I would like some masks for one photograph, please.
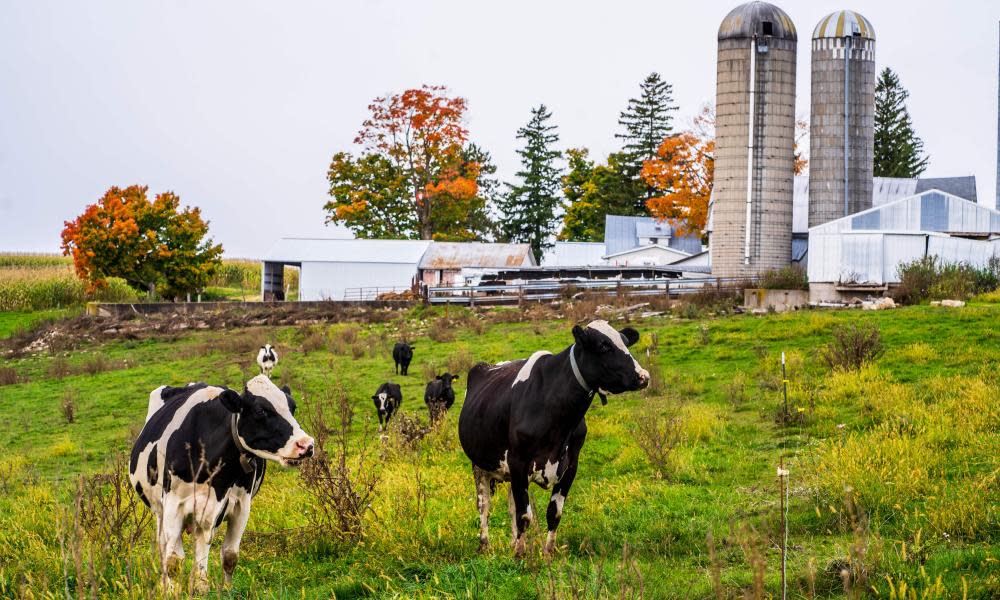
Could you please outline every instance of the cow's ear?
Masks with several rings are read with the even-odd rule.
[[[286,384],[280,388],[286,395],[291,396],[292,393],[289,386]]]
[[[436,375],[435,378],[437,380],[442,380],[442,376],[440,375]]]
[[[241,413],[243,405],[243,400],[242,396],[233,390],[226,388],[219,396],[220,400],[225,408],[231,412],[236,413]]]
[[[459,375],[453,375],[452,378],[453,380],[457,380],[459,379]]]
[[[631,327],[627,327],[619,331],[625,342],[626,346],[632,346],[640,339],[640,335],[638,331]]]
[[[573,328],[572,332],[576,343],[584,347],[587,344],[588,340],[586,332],[583,328],[576,324]]]
[[[411,349],[415,348],[415,344],[409,344],[409,345]]]

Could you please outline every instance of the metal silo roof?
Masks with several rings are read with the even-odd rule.
[[[870,22],[858,12],[846,10],[841,10],[830,14],[820,20],[813,33],[813,39],[850,37],[856,35],[862,38],[875,40],[875,32]]]
[[[759,36],[767,35],[776,38],[794,41],[798,39],[795,27],[789,16],[777,6],[761,1],[753,1],[741,5],[735,8],[723,19],[718,32],[718,40],[746,38],[751,38],[755,34]],[[770,23],[770,34],[765,33],[764,23]]]

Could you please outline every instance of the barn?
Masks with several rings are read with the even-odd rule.
[[[437,242],[426,240],[335,239],[312,238],[282,238],[275,243],[262,259],[262,299],[267,300],[284,300],[286,291],[283,275],[285,266],[299,267],[299,301],[338,301],[371,300],[387,294],[419,290],[420,285],[451,285],[463,283],[464,273],[471,270],[507,268],[536,265],[528,244],[506,244],[467,242]]]
[[[899,282],[898,265],[927,256],[936,256],[945,263],[966,263],[982,267],[991,257],[1000,255],[1000,212],[955,195],[937,190],[932,190],[906,197],[888,201],[869,209],[810,228],[808,236],[808,275],[812,302],[834,300],[884,291],[888,286]]]

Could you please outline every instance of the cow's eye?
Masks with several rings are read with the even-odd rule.
[[[599,351],[602,353],[606,353],[612,350],[612,346],[610,343],[606,341],[602,341],[600,345],[599,346]]]
[[[255,408],[254,413],[257,418],[262,418],[265,416],[265,412],[263,408],[259,406]]]

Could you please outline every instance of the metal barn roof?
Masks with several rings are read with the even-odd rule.
[[[1000,212],[960,197],[937,190],[931,190],[837,219],[811,228],[809,232],[810,236],[854,232],[931,232],[987,236],[991,234],[1000,234]]]
[[[530,245],[520,244],[466,242],[432,242],[419,262],[419,269],[460,269],[464,267],[501,268],[536,265]]]
[[[261,260],[268,262],[282,262],[286,263],[319,262],[369,263],[417,264],[432,242],[425,240],[334,239],[314,238],[280,238]]]
[[[605,249],[606,255],[611,255],[635,248],[640,245],[639,238],[640,227],[643,232],[657,231],[656,237],[662,235],[670,235],[668,247],[690,254],[701,252],[701,242],[699,236],[688,234],[679,236],[674,234],[674,229],[669,222],[663,221],[659,222],[651,217],[647,217],[612,215],[606,215],[605,222]],[[653,228],[659,225],[659,229]]]
[[[542,258],[542,265],[547,267],[574,266],[591,266],[608,264],[603,257],[605,253],[605,244],[600,242],[556,242],[553,246],[546,250]]]

